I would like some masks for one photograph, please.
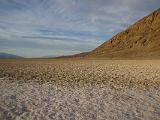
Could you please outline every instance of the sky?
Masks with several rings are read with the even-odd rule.
[[[160,0],[0,0],[0,52],[4,52],[19,55],[25,57],[35,57],[52,56],[56,56],[69,55],[92,50],[119,32],[126,29],[127,27],[135,22],[141,18],[147,15],[160,7]]]

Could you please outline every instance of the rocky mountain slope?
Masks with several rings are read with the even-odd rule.
[[[160,8],[149,15],[145,17],[129,27],[124,31],[119,33],[112,38],[101,45],[94,50],[90,52],[87,56],[90,57],[98,57],[117,58],[138,58],[136,57],[145,58],[160,58]]]

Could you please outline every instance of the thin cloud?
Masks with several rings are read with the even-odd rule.
[[[75,52],[70,52],[73,53],[80,51],[88,51],[93,49],[102,43],[109,38],[122,30],[126,29],[127,27],[135,22],[139,19],[153,11],[159,8],[160,0],[28,0],[0,0],[0,41],[4,41],[0,45],[0,51],[9,49],[13,49],[19,54],[18,48],[27,44],[28,49],[26,48],[20,55],[22,54],[34,57],[33,55],[38,55],[38,51],[41,49],[47,48],[53,49],[53,55],[57,54],[55,49],[64,51],[64,55],[68,49],[75,50]],[[35,53],[29,54],[29,49],[32,49]],[[47,50],[42,53],[48,55]],[[77,47],[79,49],[74,49]]]
[[[83,42],[81,40],[69,38],[66,38],[54,37],[40,36],[21,36],[22,38],[33,39],[47,39],[52,40],[61,41],[74,42]]]

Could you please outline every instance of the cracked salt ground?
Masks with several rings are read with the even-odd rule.
[[[153,62],[123,61],[86,61],[81,60],[79,61],[70,61],[72,62],[63,61],[59,62],[55,61],[40,61],[24,62],[22,61],[18,63],[10,62],[0,62],[0,77],[1,75],[0,84],[0,119],[5,120],[53,120],[97,120],[126,120],[131,119],[136,120],[140,119],[149,120],[160,120],[160,86],[159,82],[160,72],[160,68],[159,63],[151,64]]]
[[[33,83],[24,83],[17,86],[18,83],[16,82],[6,85],[4,85],[7,79],[1,79],[1,85],[0,114],[0,118],[5,120],[15,120],[13,119],[19,120],[23,119],[34,120],[57,119],[72,120],[76,119],[81,120],[87,119],[86,120],[116,119],[149,119],[159,120],[160,116],[160,98],[159,94],[160,90],[145,91],[133,89],[117,90],[111,89],[110,87],[102,86],[87,86],[79,88],[71,88],[58,86],[47,83],[41,85]]]

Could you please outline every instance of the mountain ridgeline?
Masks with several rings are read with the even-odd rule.
[[[119,33],[109,40],[105,42],[94,50],[90,52],[85,56],[90,57],[96,57],[101,58],[99,57],[110,58],[134,58],[160,58],[160,8],[149,15],[145,17],[129,27],[124,31]]]

